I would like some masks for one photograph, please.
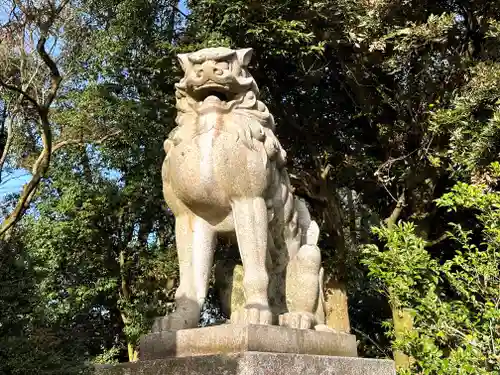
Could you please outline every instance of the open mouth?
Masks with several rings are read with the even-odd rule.
[[[220,101],[225,102],[229,101],[234,99],[234,94],[226,87],[221,85],[215,84],[208,84],[210,85],[205,85],[196,89],[195,91],[196,99],[202,102],[206,99],[210,97],[214,97],[219,99]]]
[[[218,98],[220,101],[225,102],[229,100],[230,100],[229,97],[228,93],[221,92],[217,91],[207,91],[203,96],[201,99],[204,101],[207,98],[212,96]]]

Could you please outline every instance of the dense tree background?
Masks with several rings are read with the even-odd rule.
[[[23,189],[3,197],[0,248],[0,332],[0,374],[64,374],[84,372],[87,364],[137,360],[139,336],[149,329],[152,318],[171,309],[177,278],[173,218],[161,197],[162,142],[174,125],[174,84],[181,76],[175,54],[209,46],[252,47],[255,53],[250,68],[277,123],[277,132],[289,155],[289,171],[297,194],[305,199],[321,225],[329,326],[357,334],[360,356],[394,358],[401,374],[500,374],[500,22],[500,2],[459,0],[422,1],[350,0],[316,1],[193,0],[184,5],[168,0],[46,0],[40,1],[0,0],[0,184],[5,184],[14,171],[26,171],[30,179]],[[200,324],[209,324],[222,319],[212,294]]]

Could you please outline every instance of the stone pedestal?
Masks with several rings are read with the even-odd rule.
[[[286,328],[278,326],[258,325],[243,325],[225,324],[217,326],[176,331],[167,331],[145,335],[141,340],[140,349],[140,360],[150,360],[171,357],[181,357],[217,354],[228,354],[255,351],[260,352],[286,353],[357,357],[356,339],[354,335]]]
[[[395,371],[393,361],[368,359],[349,357],[324,356],[299,354],[249,352],[237,354],[226,354],[163,359],[144,361],[114,366],[100,366],[97,370],[96,375],[395,375]]]
[[[394,361],[357,358],[356,341],[354,335],[293,329],[276,326],[254,325],[241,326],[228,324],[219,326],[177,331],[168,331],[145,335],[140,342],[140,362],[96,367],[96,375],[273,375],[395,375]]]

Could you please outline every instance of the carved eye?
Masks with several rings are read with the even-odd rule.
[[[195,64],[194,66],[193,64],[193,69],[197,76],[200,77],[202,76],[203,72],[200,64]]]
[[[221,69],[222,70],[228,70],[229,68],[229,64],[226,62],[220,62],[216,64],[217,68]]]

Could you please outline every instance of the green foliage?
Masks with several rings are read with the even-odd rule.
[[[292,57],[296,52],[305,55],[322,50],[322,42],[318,44],[306,21],[301,18],[299,9],[303,3],[290,1],[268,2],[259,4],[246,1],[203,1],[191,2],[191,14],[188,32],[196,33],[197,37],[203,40],[213,40],[214,35],[220,36],[219,43],[226,44],[229,37],[231,47],[237,47],[241,45],[248,45],[257,46],[269,56],[275,56]],[[235,37],[244,37],[244,41],[235,39]]]
[[[11,360],[6,371],[20,371],[23,360],[32,367],[49,359],[64,374],[69,351],[96,363],[126,361],[126,350],[135,350],[138,337],[149,329],[150,318],[171,308],[172,292],[177,280],[172,218],[163,202],[160,175],[164,139],[175,124],[173,83],[182,75],[175,54],[211,46],[252,47],[255,53],[250,69],[276,122],[279,136],[289,156],[289,167],[296,194],[307,200],[322,229],[321,247],[327,276],[348,287],[351,325],[360,342],[360,355],[389,357],[392,347],[413,356],[415,374],[467,374],[498,373],[498,197],[499,155],[500,7],[499,1],[420,1],[350,0],[310,1],[190,0],[187,18],[168,0],[89,0],[71,4],[71,16],[61,33],[61,65],[64,81],[50,116],[56,145],[52,165],[26,217],[13,234],[12,253],[1,261],[10,265],[21,252],[28,263],[18,267],[3,267],[0,276],[8,280],[27,280],[0,290],[7,341],[2,348]],[[29,117],[15,124],[20,130],[4,169],[30,167],[39,145],[36,125]],[[395,335],[391,325],[381,323],[400,310],[412,311],[414,328],[402,336]],[[72,339],[71,345],[62,346],[64,336]],[[31,347],[37,355],[27,359]],[[383,335],[387,330],[393,345]]]
[[[449,158],[451,169],[460,174],[467,173],[472,173],[494,161],[497,154],[500,124],[500,93],[497,83],[500,79],[500,63],[482,62],[470,68],[470,79],[459,94],[454,98],[449,108],[445,108],[433,111],[430,121],[432,130],[438,135],[449,134],[450,138],[450,143],[443,156]]]
[[[117,347],[112,347],[109,349],[105,350],[100,354],[93,359],[93,363],[98,364],[116,364],[120,362],[116,359],[119,358],[119,357],[121,349]]]
[[[17,233],[12,235],[9,243],[4,242],[0,243],[0,307],[2,311],[0,318],[0,334],[2,338],[0,345],[0,373],[5,374],[21,375],[28,374],[43,375],[84,374],[87,370],[83,364],[82,348],[73,339],[71,331],[67,327],[53,326],[42,310],[38,308],[43,301],[36,287],[38,279],[29,255],[24,252]]]
[[[32,260],[40,299],[37,304],[50,326],[65,327],[78,336],[75,346],[85,358],[98,362],[124,359],[128,351],[130,361],[135,354],[139,337],[150,329],[152,318],[165,313],[169,308],[176,276],[176,257],[172,242],[172,217],[167,214],[161,194],[161,177],[159,173],[163,156],[163,137],[173,125],[173,95],[171,91],[178,69],[173,48],[164,48],[172,43],[177,17],[169,3],[126,1],[88,1],[72,9],[80,15],[78,28],[68,27],[64,33],[65,47],[70,52],[64,62],[65,72],[72,72],[66,78],[64,90],[59,97],[52,118],[56,139],[63,142],[54,154],[51,172],[38,193],[31,213],[22,224],[22,245]]]
[[[148,241],[149,233],[140,228],[140,220],[144,223],[145,217],[136,217],[127,194],[127,185],[121,189],[116,181],[106,179],[93,172],[91,181],[85,181],[85,174],[60,166],[53,176],[52,182],[44,187],[37,205],[38,218],[28,217],[25,222],[24,239],[26,249],[30,254],[41,282],[38,287],[41,296],[44,313],[53,324],[65,326],[79,326],[83,331],[79,341],[87,347],[89,355],[100,355],[102,349],[110,349],[106,358],[117,351],[116,340],[120,340],[123,351],[129,343],[135,347],[141,334],[149,330],[152,318],[166,312],[165,304],[171,297],[165,295],[164,285],[176,275],[176,259],[172,250]],[[156,220],[153,216],[148,220]]]
[[[473,231],[464,229],[460,224],[451,223],[449,235],[457,246],[445,261],[438,262],[426,248],[426,242],[416,234],[414,224],[405,223],[389,228],[375,228],[374,232],[385,245],[382,251],[375,245],[370,245],[365,248],[363,261],[370,270],[370,275],[378,279],[387,290],[393,304],[414,310],[414,329],[394,341],[394,347],[408,353],[415,359],[414,368],[417,373],[426,374],[487,374],[500,372],[500,359],[498,355],[500,312],[498,306],[500,299],[500,248],[498,224],[500,220],[500,192],[485,190],[485,186],[480,186],[458,183],[452,190],[437,201],[437,205],[453,211],[467,209],[479,220],[475,235],[480,237],[480,242],[473,239]]]
[[[407,222],[390,228],[384,227],[373,227],[374,234],[381,240],[385,242],[385,251],[379,251],[377,245],[371,243],[365,247],[363,263],[367,265],[370,270],[369,275],[384,281],[385,292],[393,305],[410,307],[404,303],[414,298],[418,300],[425,297],[428,293],[433,293],[439,277],[438,264],[425,249],[425,241],[415,234],[415,227],[413,223]]]

